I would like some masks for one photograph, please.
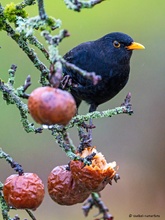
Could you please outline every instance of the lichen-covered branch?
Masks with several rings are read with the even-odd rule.
[[[21,100],[17,93],[14,89],[14,88],[10,86],[10,85],[6,83],[6,84],[0,80],[0,91],[2,91],[4,100],[5,100],[7,104],[15,104],[19,110],[21,117],[21,121],[26,132],[32,132],[39,133],[43,130],[40,128],[35,128],[33,123],[29,123],[28,118],[28,108],[26,104]]]
[[[13,64],[9,70],[8,71],[9,75],[8,84],[11,86],[13,86],[15,81],[15,73],[17,69],[17,66]]]
[[[9,215],[8,213],[10,209],[8,205],[6,203],[4,199],[3,192],[2,193],[3,189],[3,185],[0,181],[0,208],[1,206],[3,220],[12,220]]]
[[[42,0],[36,0],[38,1],[38,5],[39,13],[41,20],[45,20],[47,17],[44,7],[44,1]]]
[[[10,76],[9,80],[10,84],[8,83],[5,84],[4,82],[0,81],[0,89],[3,93],[3,98],[6,100],[7,104],[16,104],[16,105],[20,112],[21,117],[21,121],[26,132],[39,132],[39,130],[34,128],[34,125],[30,123],[29,122],[27,118],[28,118],[28,108],[26,104],[21,100],[19,96],[23,96],[25,90],[25,86],[18,88],[18,90],[13,90],[15,89],[11,86],[14,84],[14,75],[11,74],[14,71],[11,71],[12,69],[10,70]],[[92,118],[93,119],[103,118],[107,117],[111,117],[115,115],[122,114],[126,114],[131,115],[133,112],[130,102],[131,95],[129,93],[126,98],[124,103],[123,103],[121,107],[119,107],[100,112],[98,111],[92,112],[85,115],[76,115],[69,123],[64,129],[68,129],[75,126],[80,126],[86,121],[87,121]],[[60,126],[54,126],[57,132],[59,127]]]
[[[54,137],[56,141],[62,149],[71,160],[79,160],[84,163],[84,166],[89,165],[92,163],[92,160],[95,155],[96,154],[88,155],[87,157],[83,158],[76,154],[76,148],[73,144],[70,138],[69,139],[69,134],[67,133],[65,128],[62,126],[55,126],[49,129],[50,130],[51,130]]]
[[[57,26],[58,28],[60,24],[57,20],[57,24],[56,25],[56,20],[50,17],[45,20],[47,21],[43,21],[37,17],[32,19],[28,19],[25,17],[27,17],[26,13],[22,10],[26,5],[26,4],[30,4],[35,3],[32,1],[26,1],[21,4],[17,5],[14,5],[14,3],[12,3],[6,6],[5,9],[0,4],[0,29],[1,29],[7,32],[7,33],[18,45],[26,54],[32,62],[36,68],[40,71],[41,75],[40,77],[40,81],[42,85],[48,85],[47,79],[49,71],[49,69],[41,62],[32,48],[30,48],[27,40],[41,51],[47,59],[49,59],[49,55],[48,53],[41,43],[37,40],[35,36],[33,36],[33,28],[43,28],[47,26],[53,28],[51,29],[55,29]],[[12,26],[6,21],[7,18],[10,22],[13,22],[18,25],[15,31]],[[19,17],[17,16],[18,14],[18,9],[19,11]]]
[[[75,125],[79,126],[83,124],[85,121],[89,121],[89,119],[94,119],[110,117],[120,114],[126,114],[130,115],[133,114],[133,110],[129,108],[126,106],[120,106],[122,107],[117,107],[113,109],[106,110],[101,112],[97,111],[89,113],[88,113],[85,115],[78,115],[74,117],[66,127],[66,128],[70,128],[75,126]]]
[[[46,76],[48,75],[49,71],[49,70],[38,58],[36,54],[33,49],[31,49],[28,45],[26,41],[21,34],[20,36],[19,36],[10,25],[6,22],[5,21],[4,28],[4,29],[9,35],[18,45],[27,55],[37,69],[41,72],[41,76],[40,81],[43,85],[47,85],[48,84],[46,80]]]
[[[64,0],[65,3],[68,8],[75,11],[79,12],[82,10],[80,9],[87,8],[91,8],[97,4],[101,3],[102,2],[106,0],[86,0],[88,1],[82,0]]]
[[[22,9],[26,7],[27,6],[33,5],[37,2],[34,0],[26,0],[22,1],[22,2],[17,4],[16,7],[16,9]]]
[[[24,172],[22,166],[13,160],[13,159],[10,155],[6,153],[0,148],[0,159],[5,159],[11,166],[15,171],[19,173],[19,175],[22,175]]]
[[[24,0],[20,3],[13,3],[8,4],[3,8],[0,2],[0,31],[2,30],[6,32],[8,36],[15,41],[22,50],[28,57],[32,63],[40,72],[40,82],[42,86],[48,86],[56,88],[68,89],[72,86],[75,86],[67,75],[63,77],[64,68],[72,70],[91,80],[95,86],[101,80],[101,76],[97,75],[93,72],[88,72],[68,62],[60,55],[58,47],[64,38],[70,36],[68,30],[60,30],[58,34],[54,35],[51,32],[58,28],[61,28],[61,20],[52,17],[47,15],[44,6],[44,0]],[[83,150],[91,147],[92,136],[88,130],[94,128],[94,125],[86,125],[86,122],[92,119],[111,117],[120,114],[126,114],[131,115],[133,112],[131,104],[131,94],[129,93],[125,99],[123,104],[119,107],[100,112],[98,111],[92,112],[85,115],[77,115],[65,126],[60,125],[44,126],[37,128],[35,128],[34,124],[29,122],[28,118],[29,114],[28,106],[24,103],[23,99],[28,99],[30,95],[25,92],[31,84],[31,75],[27,76],[24,84],[18,88],[14,88],[15,78],[15,74],[17,69],[17,65],[12,65],[8,72],[9,72],[9,78],[6,83],[0,78],[0,89],[3,98],[7,104],[15,104],[19,111],[22,125],[27,133],[31,132],[42,133],[44,128],[48,128],[48,129],[59,146],[66,154],[70,160],[78,160],[84,163],[84,167],[91,165],[96,153],[94,152],[83,158],[80,156]],[[98,207],[99,213],[104,216],[99,219],[112,220],[113,218],[108,212],[107,208],[101,200],[98,193],[92,193],[91,198],[83,207],[85,217],[93,206]],[[84,8],[91,8],[95,5],[105,1],[103,0],[64,0],[67,7],[75,11],[80,11]],[[17,215],[11,219],[8,213],[11,208],[5,202],[3,194],[3,185],[0,181],[0,202],[3,220],[21,220]],[[14,161],[12,157],[0,149],[0,159],[5,159],[18,174],[23,176],[23,170],[21,165]],[[80,142],[78,147],[76,147],[69,136],[68,130],[74,126],[77,127]],[[34,17],[30,18],[25,10],[26,6],[34,5],[37,1],[38,5],[38,15]],[[32,46],[38,48],[39,50],[49,62],[49,68],[39,59]],[[40,31],[48,46],[47,50],[35,35],[36,30]],[[36,220],[35,216],[30,211],[25,209],[32,220]],[[116,174],[113,180],[117,181],[120,177]]]
[[[49,60],[49,53],[48,52],[43,45],[44,44],[41,44],[35,36],[29,35],[28,38],[30,44],[35,46],[42,52],[45,57],[45,58]]]

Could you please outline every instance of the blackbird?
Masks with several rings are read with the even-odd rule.
[[[106,35],[97,40],[83,43],[77,46],[64,55],[64,59],[69,62],[88,72],[95,72],[96,74],[101,76],[101,80],[95,85],[93,84],[92,80],[86,78],[81,75],[76,71],[67,67],[63,67],[64,75],[69,75],[72,81],[76,86],[71,87],[71,93],[76,101],[77,109],[83,100],[90,105],[89,112],[94,112],[99,105],[111,99],[119,93],[127,83],[128,81],[130,69],[130,59],[132,55],[132,51],[135,50],[144,49],[144,46],[138,43],[134,42],[132,38],[126,34],[119,32],[114,32]]]

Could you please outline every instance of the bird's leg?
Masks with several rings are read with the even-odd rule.
[[[89,111],[90,113],[96,111],[96,110],[98,106],[99,105],[97,105],[93,103],[90,105]]]

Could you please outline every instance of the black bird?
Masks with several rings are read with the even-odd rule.
[[[95,86],[91,80],[84,77],[78,73],[76,71],[66,67],[63,68],[64,75],[69,75],[72,81],[76,86],[71,87],[71,93],[75,99],[78,108],[82,100],[86,101],[90,105],[89,112],[95,111],[98,106],[99,105],[111,99],[120,92],[127,83],[129,77],[130,67],[130,60],[133,50],[144,49],[144,46],[138,43],[134,42],[131,37],[123,33],[117,32],[112,33],[108,34],[97,40],[83,43],[74,48],[64,55],[64,59],[70,63],[74,64],[80,68],[89,72],[95,72],[96,74],[101,76],[101,79]]]

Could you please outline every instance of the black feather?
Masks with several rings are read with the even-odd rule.
[[[99,81],[97,85],[94,85],[92,81],[80,75],[80,74],[73,70],[65,68],[63,69],[64,75],[69,75],[74,83],[77,84],[77,87],[72,87],[71,92],[76,101],[77,106],[78,108],[82,100],[86,101],[90,106],[90,111],[96,110],[97,106],[111,99],[121,91],[128,81],[130,69],[130,59],[132,54],[132,50],[129,50],[125,47],[130,45],[134,41],[131,37],[123,33],[118,32],[114,32],[106,35],[99,39],[94,41],[90,41],[79,45],[71,50],[65,54],[64,59],[80,68],[89,72],[94,72],[102,77],[102,80]],[[116,42],[120,43],[120,47],[116,48],[113,43]]]

